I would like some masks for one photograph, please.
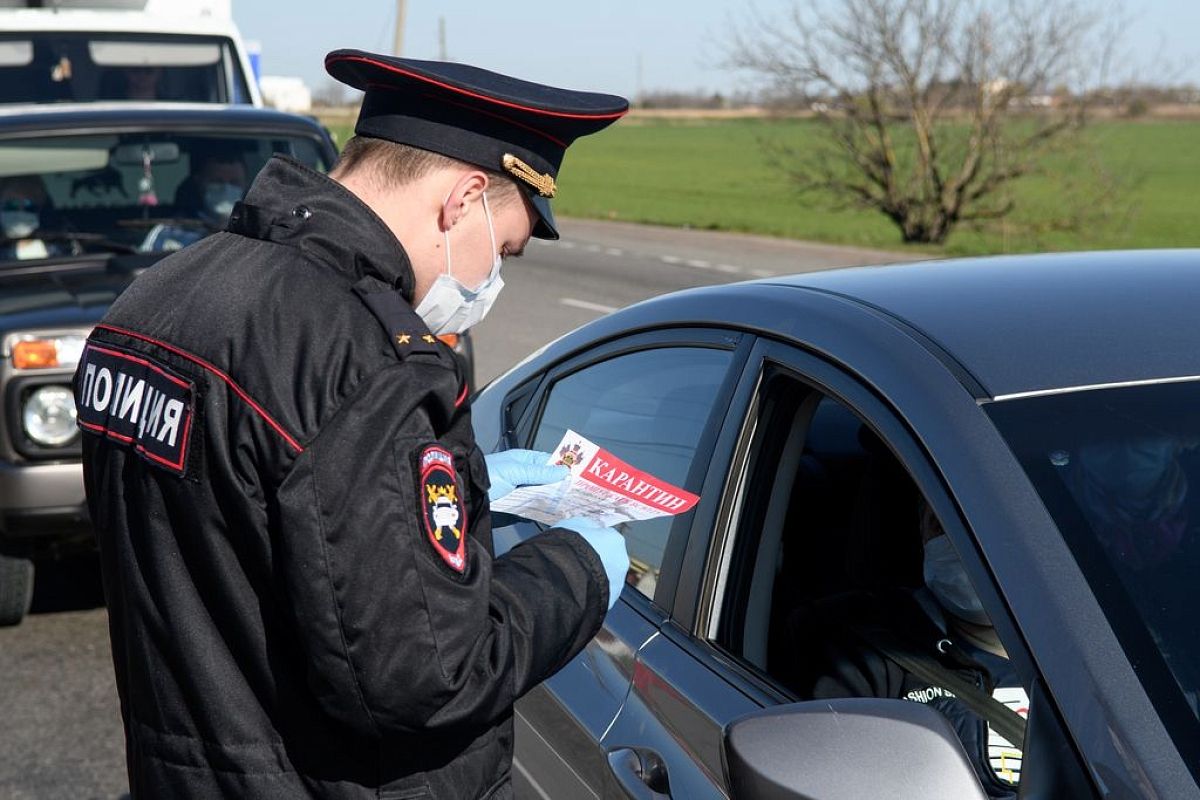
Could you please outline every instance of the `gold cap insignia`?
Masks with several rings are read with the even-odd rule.
[[[512,154],[504,154],[502,161],[504,169],[518,179],[536,189],[541,196],[551,198],[555,196],[557,188],[554,178],[550,174],[539,173],[526,163]]]

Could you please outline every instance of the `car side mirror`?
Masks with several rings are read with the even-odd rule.
[[[849,698],[799,703],[760,710],[730,723],[725,730],[722,754],[730,796],[743,800],[858,800],[869,797],[886,797],[892,800],[924,800],[943,797],[959,800],[987,800],[984,791],[949,721],[939,712],[918,702],[884,699]]]

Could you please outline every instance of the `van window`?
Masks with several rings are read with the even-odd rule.
[[[0,103],[44,103],[97,101],[235,103],[250,97],[232,39],[220,37],[158,34],[99,34],[95,33],[23,32],[0,35]]]

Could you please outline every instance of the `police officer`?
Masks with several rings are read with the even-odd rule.
[[[488,502],[521,484],[557,481],[566,469],[544,467],[545,453],[509,452],[486,461],[473,439],[464,374],[436,334],[463,330],[481,319],[500,288],[501,259],[521,252],[530,236],[557,238],[550,202],[565,149],[576,137],[603,129],[628,110],[622,98],[537,85],[463,65],[414,61],[349,50],[330,53],[325,64],[332,76],[366,92],[355,134],[329,177],[280,155],[264,167],[226,229],[166,259],[131,284],[90,337],[75,380],[89,507],[98,534],[133,798],[510,797],[513,701],[570,660],[592,638],[617,596],[629,563],[621,536],[584,520],[568,520],[496,559],[492,552]]]

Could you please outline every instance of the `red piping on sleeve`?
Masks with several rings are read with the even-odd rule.
[[[297,454],[302,453],[304,449],[298,442],[235,382],[223,371],[201,358],[169,344],[135,332],[105,324],[98,324],[96,328],[110,331],[149,343],[163,348],[194,363],[217,376],[239,397],[251,407],[264,421],[280,435]]]
[[[468,391],[468,385],[464,382],[461,392],[454,404],[455,408],[460,407],[467,397]]]
[[[603,114],[583,114],[552,111],[518,104],[468,90],[390,65],[359,56],[342,56],[325,61],[327,66],[338,61],[351,61],[364,63],[417,80],[425,82],[453,92],[522,111],[548,116],[573,119],[617,119],[625,115],[625,111]]]

